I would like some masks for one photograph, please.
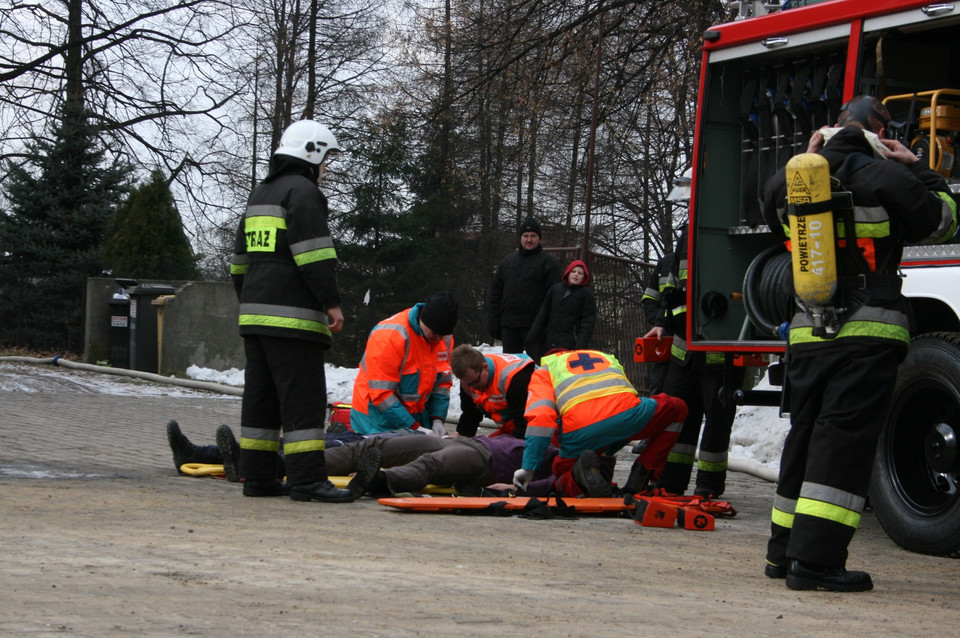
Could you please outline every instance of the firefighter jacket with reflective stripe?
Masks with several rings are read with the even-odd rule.
[[[337,257],[327,225],[327,202],[315,183],[301,174],[286,174],[259,185],[251,195],[237,233],[231,274],[240,302],[239,322],[241,335],[265,335],[313,340],[331,346],[331,335],[326,309],[340,305],[340,296],[335,272]]]
[[[666,253],[658,263],[641,300],[645,315],[653,325],[664,329],[664,336],[672,335],[671,356],[682,365],[687,365],[692,360],[688,356],[686,336],[687,306],[687,244],[685,237],[678,242],[679,252]],[[723,363],[725,356],[721,353],[704,353],[704,359],[708,364],[718,365]]]
[[[669,273],[669,266],[673,260],[673,253],[667,253],[651,270],[646,288],[641,299],[641,307],[647,323],[651,326],[659,326],[665,329],[664,336],[672,336],[672,329],[666,325],[664,308],[661,297],[661,286],[666,286]]]
[[[452,335],[432,342],[425,339],[419,325],[419,317],[424,304],[420,303],[380,322],[370,333],[355,382],[352,398],[351,428],[362,435],[408,428],[430,427],[432,419],[446,419],[450,398],[452,379],[450,356],[453,346]]]
[[[947,242],[957,230],[957,205],[943,177],[929,168],[923,160],[908,166],[897,161],[876,159],[862,164],[855,172],[845,175],[843,187],[853,193],[853,233],[844,228],[843,216],[834,212],[837,242],[836,252],[839,289],[836,307],[854,309],[840,318],[840,330],[833,339],[813,335],[813,319],[809,313],[800,310],[792,320],[789,333],[790,356],[809,356],[843,343],[860,348],[876,342],[898,344],[904,354],[909,343],[909,322],[906,303],[901,294],[897,273],[904,243],[927,244]],[[847,157],[855,153],[872,155],[872,150],[860,128],[845,127],[834,135],[820,152],[829,162],[831,175],[837,174]],[[766,184],[764,215],[771,228],[789,240],[785,201],[786,193],[785,174],[782,169]],[[856,235],[856,258],[846,244]],[[877,273],[885,275],[890,284],[876,285]],[[843,282],[855,281],[861,276],[862,285],[852,286]]]
[[[463,431],[458,426],[458,433],[470,436],[474,435],[481,416],[480,410],[487,413],[498,426],[498,431],[491,435],[510,434],[521,438],[525,435],[526,422],[523,414],[527,392],[525,387],[520,391],[511,385],[521,371],[535,367],[535,363],[527,355],[499,354],[489,354],[484,357],[489,376],[489,384],[484,390],[478,390],[469,386],[461,385],[461,391],[469,396],[470,401],[462,404],[463,413],[460,424],[466,426],[473,425],[471,433]],[[510,396],[515,396],[524,403],[510,405]],[[517,433],[517,418],[522,425]]]
[[[642,301],[649,301],[655,298],[659,300],[662,310],[657,314],[654,325],[664,328],[666,335],[677,335],[684,336],[686,332],[686,296],[687,270],[686,247],[684,243],[680,254],[674,252],[666,254],[658,263],[657,268],[658,278],[656,291],[649,289],[645,293]]]
[[[541,361],[541,367],[534,371],[529,386],[526,410],[527,428],[523,468],[532,469],[538,467],[548,446],[558,432],[558,424],[561,428],[560,438],[631,409],[642,403],[637,392],[626,376],[620,363],[614,356],[591,350],[563,352],[546,356]]]

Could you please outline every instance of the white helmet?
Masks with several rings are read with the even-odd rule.
[[[327,127],[313,120],[301,120],[290,125],[284,132],[274,155],[286,155],[302,159],[312,164],[318,165],[322,163],[330,151],[340,152],[340,148],[335,137]]]

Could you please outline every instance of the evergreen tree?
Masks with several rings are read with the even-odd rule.
[[[118,209],[109,226],[102,253],[104,268],[115,276],[139,279],[196,279],[198,275],[197,265],[170,190],[161,170],[153,170],[149,181],[133,189]]]
[[[0,212],[0,343],[47,349],[82,350],[86,277],[101,275],[100,247],[107,225],[125,189],[126,167],[119,164],[105,165],[105,151],[98,142],[95,129],[88,123],[88,114],[78,100],[66,100],[62,106],[49,138],[34,137],[28,147],[28,157],[22,165],[9,164],[5,192],[10,209]]]

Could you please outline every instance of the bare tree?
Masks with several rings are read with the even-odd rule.
[[[266,158],[261,149],[274,147],[285,124],[310,115],[337,126],[365,107],[376,79],[370,77],[380,62],[378,7],[369,0],[312,0],[306,8],[297,0],[239,3],[216,0],[176,0],[158,5],[150,0],[56,0],[46,4],[11,4],[4,8],[0,28],[0,159],[18,162],[28,138],[45,135],[51,115],[68,94],[79,95],[92,113],[102,142],[115,156],[137,167],[145,175],[158,166],[167,174],[196,249],[215,260],[213,253],[223,250],[223,231],[243,202]]]

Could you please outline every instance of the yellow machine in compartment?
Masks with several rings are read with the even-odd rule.
[[[960,150],[960,91],[952,89],[938,89],[938,90],[887,97],[883,102],[889,106],[891,102],[921,100],[929,105],[920,109],[918,121],[918,134],[908,141],[910,150],[922,160],[926,160],[931,168],[947,178],[960,178],[960,165],[957,160],[957,155]]]

